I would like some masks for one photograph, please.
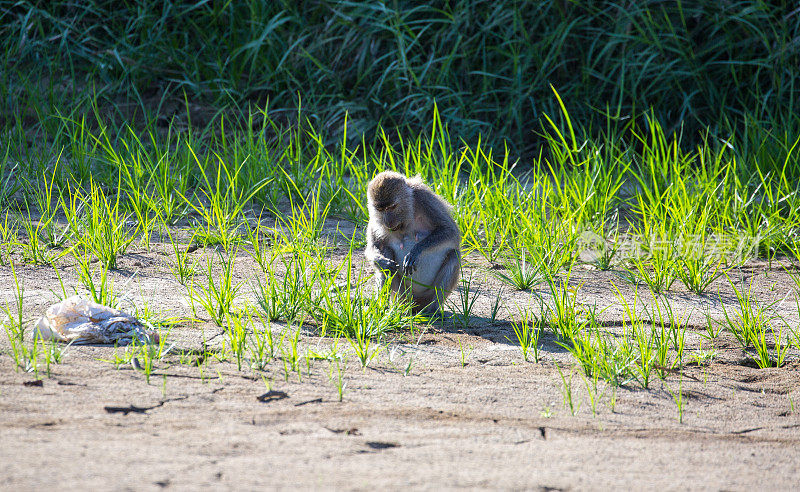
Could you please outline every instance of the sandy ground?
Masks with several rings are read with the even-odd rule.
[[[480,488],[564,490],[583,489],[794,489],[800,481],[800,357],[795,348],[782,369],[758,369],[749,364],[731,336],[724,333],[714,343],[717,354],[710,366],[688,365],[681,383],[677,375],[654,379],[647,390],[631,384],[615,391],[600,381],[593,406],[588,384],[549,331],[541,336],[541,362],[524,362],[508,325],[518,304],[530,303],[530,294],[505,288],[504,305],[497,323],[489,319],[490,305],[501,285],[478,266],[471,267],[480,296],[466,331],[443,322],[419,336],[388,340],[365,370],[351,353],[341,378],[346,386],[339,402],[336,364],[317,359],[287,378],[281,361],[273,361],[263,373],[237,368],[232,361],[180,365],[178,355],[169,355],[152,374],[149,381],[129,364],[112,365],[113,347],[70,346],[62,362],[36,386],[34,375],[15,370],[4,335],[0,339],[0,488],[5,490],[74,489],[263,489],[267,488],[416,489]],[[133,249],[123,259],[113,278],[118,291],[127,295],[122,308],[146,304],[169,315],[190,315],[184,288],[174,281],[166,266],[167,248],[157,243],[150,252]],[[719,319],[721,305],[733,302],[729,286],[719,280],[704,297],[690,294],[677,283],[667,296],[678,312],[692,312],[687,351],[699,349],[707,312]],[[609,308],[601,314],[613,332],[621,317],[612,282],[632,301],[632,289],[610,271],[574,270],[572,284],[581,285],[580,300]],[[794,301],[781,302],[793,286],[785,271],[762,263],[751,263],[731,277],[752,279],[759,300],[778,300],[777,309],[795,327],[799,326]],[[60,288],[52,267],[18,266],[18,275],[24,280],[26,317],[32,320],[54,301]],[[210,324],[183,323],[169,335],[179,348],[196,349],[220,330]],[[326,352],[332,341],[303,333],[300,352]],[[12,300],[10,268],[0,269],[0,303]],[[575,416],[565,404],[565,386],[555,364],[572,380]],[[255,273],[251,260],[242,255],[237,262],[237,277],[247,278]],[[66,263],[59,271],[67,287],[79,285],[73,269]],[[683,388],[683,423],[673,395]]]

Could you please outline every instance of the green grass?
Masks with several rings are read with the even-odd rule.
[[[633,384],[650,388],[654,377],[666,378],[683,367],[685,319],[658,301],[647,313],[636,312],[629,299],[622,337],[613,337],[598,323],[596,309],[579,301],[580,286],[570,280],[587,233],[601,242],[592,266],[630,275],[655,293],[683,289],[701,295],[732,268],[753,257],[796,264],[800,210],[792,205],[798,190],[783,174],[745,173],[732,149],[709,139],[695,149],[685,151],[678,134],[667,134],[660,124],[591,136],[576,125],[559,104],[559,114],[569,124],[562,131],[553,120],[543,152],[524,168],[481,142],[453,144],[451,133],[435,112],[430,123],[432,137],[425,135],[349,145],[346,139],[327,144],[310,122],[283,126],[261,113],[280,140],[221,119],[198,135],[190,129],[152,127],[145,135],[130,127],[117,129],[63,118],[53,124],[54,138],[43,143],[55,157],[67,151],[65,135],[83,140],[69,149],[72,158],[92,163],[87,174],[41,156],[15,155],[26,183],[6,201],[1,250],[7,261],[57,264],[75,257],[81,283],[96,302],[113,305],[120,301],[110,278],[131,247],[150,249],[150,240],[167,243],[167,266],[185,289],[198,318],[207,318],[227,328],[229,337],[222,359],[235,362],[239,369],[261,371],[277,358],[284,366],[285,376],[304,373],[300,336],[278,341],[255,327],[254,315],[269,323],[290,323],[320,335],[346,338],[362,367],[373,361],[390,333],[411,332],[430,321],[410,314],[406,305],[392,300],[388,292],[371,293],[369,273],[358,264],[366,216],[364,190],[373,174],[388,167],[420,175],[454,205],[454,215],[463,233],[465,258],[478,259],[503,281],[539,298],[542,323],[522,320],[511,327],[526,359],[539,360],[539,332],[549,329],[580,365],[593,392],[597,377],[614,386]],[[791,330],[776,327],[741,335],[758,366],[781,365],[792,348]],[[474,265],[468,265],[459,290],[448,299],[452,325],[463,330],[473,326],[478,294],[485,292]],[[256,271],[237,272],[237,257],[252,258]],[[24,132],[8,141],[8,155],[22,148]],[[341,220],[357,226],[351,233],[327,227]],[[502,316],[499,296],[491,309],[492,323]],[[731,331],[744,334],[730,314]]]
[[[716,342],[721,328],[738,341],[743,352],[758,368],[781,366],[800,345],[799,332],[747,289],[731,284],[738,305],[708,323],[709,349],[691,342],[689,314],[675,311],[665,295],[708,297],[739,266],[755,257],[785,267],[800,288],[800,120],[796,93],[800,82],[800,16],[787,13],[791,3],[542,2],[358,3],[340,1],[307,3],[249,1],[157,5],[151,2],[0,2],[0,264],[75,268],[82,291],[99,303],[119,306],[123,287],[112,284],[132,250],[167,250],[164,265],[190,300],[195,319],[209,319],[226,330],[222,347],[176,361],[197,367],[204,382],[224,362],[271,380],[278,364],[285,379],[309,377],[315,360],[327,359],[339,401],[344,397],[346,359],[353,354],[363,369],[382,356],[386,343],[437,322],[445,329],[467,330],[483,323],[481,298],[489,298],[490,325],[509,322],[524,360],[540,361],[542,333],[567,351],[580,369],[593,415],[609,386],[614,410],[617,386],[653,387],[654,381],[678,377],[668,385],[683,420],[685,366],[693,359],[705,369],[724,346]],[[372,292],[370,270],[361,265],[368,181],[386,168],[419,176],[450,203],[463,236],[465,267],[459,289],[448,298],[448,319],[418,316],[385,289]],[[615,299],[623,309],[621,326],[609,330],[598,318],[603,311],[585,301],[574,271],[577,266],[615,272],[652,291]],[[3,323],[15,367],[37,373],[62,360],[63,349],[26,338],[22,283]],[[134,363],[146,378],[175,361],[163,334],[158,346],[134,345],[115,364]],[[482,282],[483,273],[532,296],[515,320]],[[566,406],[574,415],[580,408],[570,371],[559,368]],[[308,347],[310,334],[334,340],[329,356]],[[462,367],[470,353],[460,346]]]
[[[468,329],[471,321],[476,301],[480,293],[480,288],[474,286],[473,275],[471,271],[468,276],[462,267],[461,276],[459,280],[460,287],[451,295],[450,302],[446,305],[452,310],[451,320],[454,326],[459,329],[464,330]]]
[[[85,252],[81,254],[76,253],[75,258],[77,262],[79,280],[91,300],[99,304],[113,308],[118,306],[118,299],[115,293],[113,283],[109,276],[109,268],[102,264],[93,270],[89,255]]]
[[[14,280],[13,305],[6,304],[2,309],[5,314],[3,325],[10,347],[10,353],[15,365],[15,370],[22,369],[27,372],[36,371],[38,376],[38,346],[37,341],[39,337],[34,337],[34,342],[32,346],[28,347],[25,335],[27,322],[23,314],[25,289],[17,276],[16,269],[12,263],[12,273]]]
[[[218,251],[207,258],[202,278],[195,280],[189,290],[191,303],[197,317],[196,304],[204,310],[206,315],[222,327],[228,317],[237,313],[235,303],[242,285],[243,281],[235,279],[234,271],[237,249],[228,252]],[[215,259],[219,269],[215,268]]]
[[[366,219],[364,190],[370,177],[386,167],[419,174],[454,205],[454,214],[463,234],[466,253],[476,252],[492,264],[504,263],[507,269],[498,273],[517,288],[531,288],[537,275],[557,275],[580,260],[578,249],[589,231],[603,242],[593,263],[602,270],[625,264],[637,279],[658,293],[674,288],[675,279],[700,294],[730,268],[755,255],[770,260],[797,256],[796,238],[800,219],[798,184],[787,177],[799,152],[789,135],[783,152],[786,173],[775,173],[747,164],[754,156],[739,156],[748,146],[730,148],[709,137],[698,148],[685,150],[681,134],[669,134],[655,121],[644,129],[605,130],[594,137],[573,123],[562,132],[553,125],[539,155],[523,168],[506,153],[497,154],[480,142],[455,144],[437,112],[430,123],[432,137],[424,134],[394,142],[385,135],[378,143],[327,142],[309,122],[285,126],[267,117],[261,132],[221,118],[198,134],[190,129],[151,127],[142,133],[127,127],[114,131],[101,120],[99,129],[87,120],[59,119],[52,123],[51,136],[42,140],[43,151],[56,156],[65,153],[75,125],[82,125],[78,133],[97,145],[80,146],[84,154],[69,157],[91,161],[91,172],[87,176],[25,152],[26,133],[10,134],[5,151],[19,163],[15,172],[28,183],[6,202],[7,217],[25,217],[3,228],[4,251],[20,250],[28,263],[47,263],[79,245],[111,269],[136,239],[147,249],[151,236],[171,227],[189,227],[193,240],[201,245],[221,245],[225,251],[244,241],[263,270],[271,258],[259,245],[278,228],[291,239],[286,246],[298,251],[316,244],[326,219],[343,218],[362,226]],[[186,283],[191,269],[178,254],[174,260],[178,278]],[[574,120],[559,108],[559,113],[567,123]]]
[[[389,332],[412,329],[414,324],[425,323],[424,316],[412,314],[410,302],[394,298],[386,285],[380,290],[373,294],[371,283],[362,270],[354,274],[352,249],[346,260],[336,268],[326,273],[320,283],[321,287],[309,307],[309,316],[319,324],[319,332],[324,335],[345,336],[354,348],[363,367],[371,357],[369,347],[372,339],[378,339]]]
[[[739,343],[741,348],[756,365],[761,368],[782,366],[792,344],[791,337],[791,328],[786,327],[784,321],[775,313],[774,309],[777,302],[765,303],[758,300],[753,295],[751,282],[745,291],[744,285],[738,289],[734,282],[727,278],[733,290],[738,304],[735,309],[729,312],[723,305],[725,327],[731,332]]]
[[[539,363],[539,338],[544,323],[528,310],[518,307],[520,317],[519,321],[512,321],[512,329],[524,360],[528,361],[529,355],[532,351],[534,362]]]

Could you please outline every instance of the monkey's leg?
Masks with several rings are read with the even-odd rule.
[[[447,253],[439,269],[434,278],[430,288],[423,294],[414,298],[416,311],[421,311],[429,313],[433,313],[440,310],[445,300],[453,290],[459,278],[460,272],[460,252],[454,249]]]

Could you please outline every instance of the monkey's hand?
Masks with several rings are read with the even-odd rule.
[[[391,272],[392,273],[396,273],[401,267],[394,261],[387,258],[375,259],[375,265],[382,270]]]
[[[404,257],[402,267],[404,275],[411,276],[416,269],[416,263],[419,257],[419,252],[412,249],[408,254]]]

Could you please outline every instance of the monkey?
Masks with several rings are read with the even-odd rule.
[[[459,278],[461,261],[460,245],[461,233],[452,215],[452,206],[435,193],[417,176],[410,178],[393,171],[383,171],[369,182],[367,190],[369,221],[367,228],[367,244],[365,254],[375,270],[376,287],[379,291],[387,282],[391,282],[390,291],[395,295],[410,296],[413,312],[435,313],[440,310],[444,301],[454,288]]]

